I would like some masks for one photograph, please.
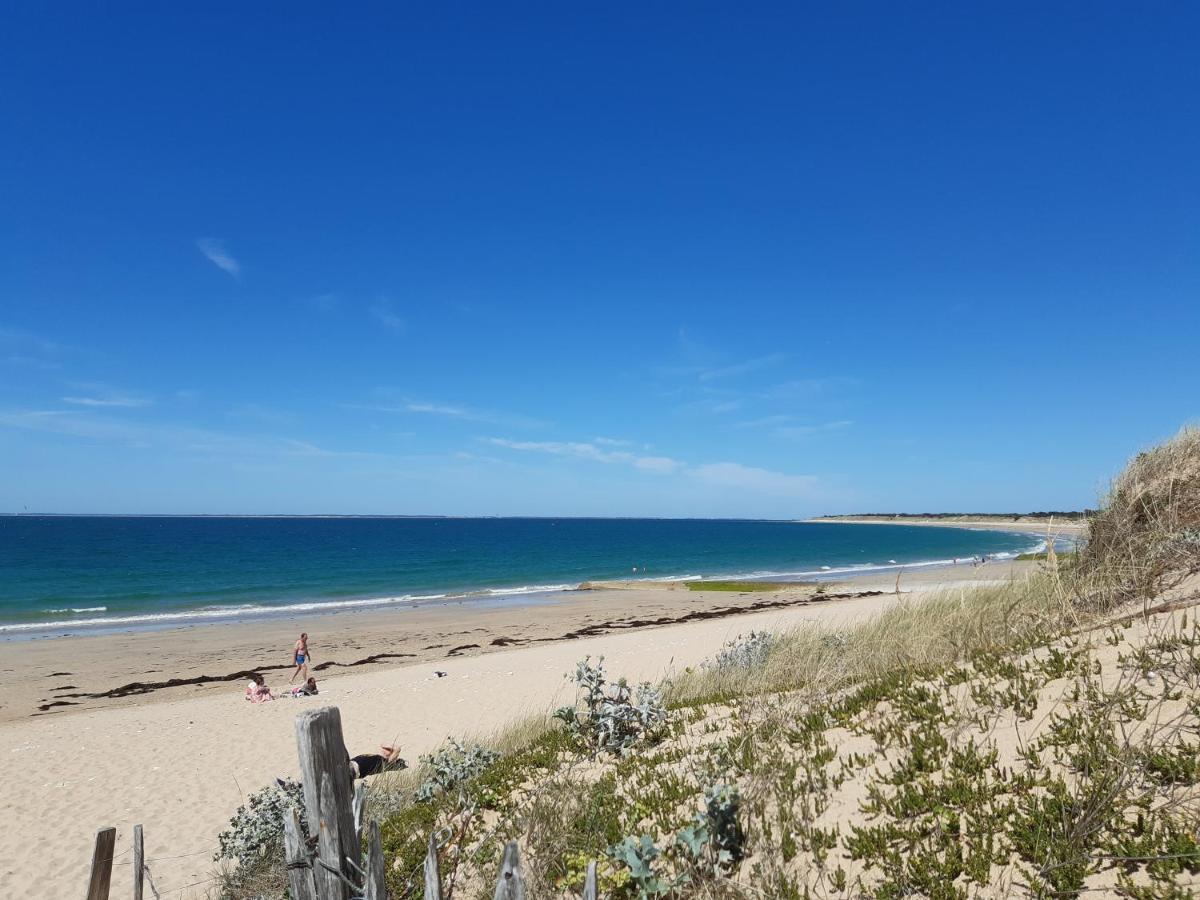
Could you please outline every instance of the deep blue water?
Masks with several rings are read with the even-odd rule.
[[[894,525],[855,525],[724,520],[111,517],[18,517],[0,517],[0,634],[30,633],[36,623],[54,623],[52,631],[259,615],[282,608],[369,606],[464,594],[498,596],[572,587],[586,580],[734,575],[793,579],[838,569],[922,563],[983,554],[1014,554],[1038,544],[1037,538],[1019,534]]]

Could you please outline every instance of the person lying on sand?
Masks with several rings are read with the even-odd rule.
[[[270,701],[275,699],[269,688],[261,675],[256,673],[251,675],[251,678],[246,688],[246,699],[254,703]]]
[[[381,745],[382,754],[366,754],[355,756],[348,761],[354,778],[361,779],[388,770],[397,770],[407,768],[407,763],[400,756],[400,748],[386,745]]]
[[[291,697],[314,696],[319,694],[315,677],[309,677],[306,682],[291,689]]]

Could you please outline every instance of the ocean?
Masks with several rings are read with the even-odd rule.
[[[326,610],[396,606],[457,597],[497,600],[571,589],[586,581],[720,577],[790,580],[836,577],[839,573],[940,564],[970,556],[1008,557],[1040,546],[1037,535],[932,527],[733,520],[467,518],[0,516],[0,638],[165,625]]]

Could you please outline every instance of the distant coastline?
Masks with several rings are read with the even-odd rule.
[[[1086,533],[1089,511],[1011,514],[978,513],[868,514],[823,516],[804,520],[811,523],[830,524],[880,524],[959,528],[971,530],[988,530],[1040,534],[1051,531],[1056,535],[1079,537]]]

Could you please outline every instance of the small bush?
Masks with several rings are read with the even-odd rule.
[[[299,812],[303,834],[307,830],[302,785],[297,781],[278,779],[276,785],[261,790],[251,795],[245,805],[240,806],[230,821],[230,827],[218,836],[218,851],[214,856],[215,861],[232,860],[241,865],[250,866],[267,854],[282,855],[282,848],[285,816],[294,808]]]
[[[477,744],[465,745],[451,737],[446,747],[431,755],[421,757],[421,761],[430,769],[429,777],[416,789],[415,798],[418,802],[429,802],[441,794],[449,792],[482,773],[500,757],[499,753]]]
[[[770,632],[751,631],[746,635],[739,635],[733,640],[726,643],[713,659],[704,663],[703,668],[717,671],[746,670],[759,666],[767,659],[775,640]]]
[[[614,683],[608,682],[604,674],[602,657],[593,665],[588,657],[578,663],[573,677],[579,689],[576,705],[560,707],[553,716],[564,723],[568,731],[592,748],[620,754],[628,751],[637,744],[656,739],[667,720],[667,711],[660,691],[647,682],[639,684],[635,694],[623,677]]]

